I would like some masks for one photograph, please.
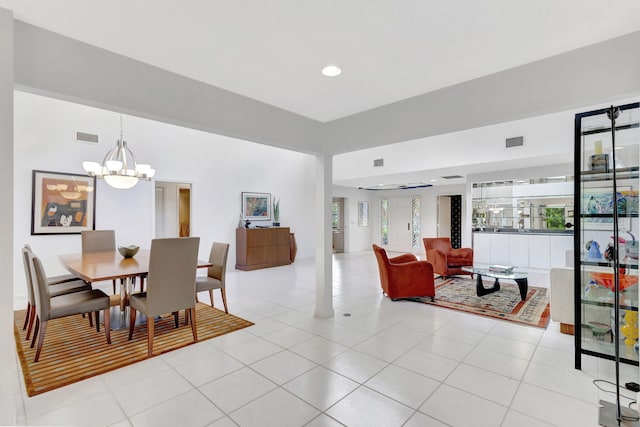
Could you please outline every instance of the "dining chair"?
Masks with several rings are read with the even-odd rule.
[[[82,231],[81,233],[82,253],[106,252],[111,251],[116,252],[115,231],[113,230],[91,230],[89,231]],[[112,279],[113,293],[116,294],[116,280]]]
[[[47,279],[50,285],[62,283],[75,281],[80,280],[78,277],[73,274],[69,273],[69,274],[48,277]],[[33,250],[29,244],[25,244],[24,247],[26,249],[31,253],[34,254]]]
[[[85,313],[95,313],[96,329],[99,333],[100,327],[99,312],[103,310],[104,320],[104,326],[107,343],[111,345],[110,328],[110,297],[100,290],[85,290],[52,297],[50,291],[44,268],[40,259],[33,254],[30,258],[31,275],[34,280],[34,285],[36,319],[34,333],[31,345],[32,349],[38,339],[34,360],[38,363],[49,320]]]
[[[214,265],[208,268],[207,277],[197,277],[196,282],[196,303],[198,300],[197,293],[208,290],[211,302],[211,306],[214,307],[213,290],[216,289],[220,289],[225,310],[228,314],[225,287],[226,266],[229,248],[229,244],[225,243],[213,242],[210,253],[209,262]]]
[[[30,246],[26,245],[21,249],[24,267],[28,296],[27,309],[23,326],[23,330],[27,329],[26,340],[29,340],[34,322],[36,311],[36,305],[34,287],[35,285],[30,266],[32,262],[30,258],[34,256]],[[54,297],[80,291],[91,290],[91,286],[82,280],[72,275],[72,280],[61,279],[66,276],[47,277],[46,279],[50,296]]]
[[[147,317],[148,357],[152,356],[153,350],[154,321],[156,316],[173,312],[177,328],[177,315],[180,310],[187,309],[192,320],[191,325],[194,342],[197,342],[197,333],[195,311],[195,287],[199,237],[186,237],[182,238],[173,238],[153,239],[151,244],[146,292],[131,294],[130,299],[130,311],[129,340],[132,340],[137,310]]]

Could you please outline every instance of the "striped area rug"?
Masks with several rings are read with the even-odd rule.
[[[112,345],[107,344],[103,326],[99,333],[88,325],[88,320],[78,315],[53,320],[49,322],[39,362],[34,363],[35,348],[30,348],[30,341],[25,341],[26,332],[22,328],[26,311],[22,310],[14,312],[14,332],[17,350],[23,371],[27,394],[32,396],[128,365],[147,359],[147,340],[145,324],[136,326],[132,341],[128,341],[128,328],[111,332]],[[203,341],[253,325],[253,323],[198,302],[196,309],[198,340]],[[154,339],[154,356],[192,344],[193,338],[190,325],[184,326],[184,310],[180,314],[180,327],[176,329],[172,315],[156,320]]]

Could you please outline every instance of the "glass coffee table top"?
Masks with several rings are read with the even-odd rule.
[[[463,267],[462,269],[463,271],[484,276],[501,279],[515,280],[516,279],[526,279],[528,276],[528,274],[524,272],[519,272],[503,273],[492,271],[485,267]]]
[[[510,280],[515,281],[519,288],[521,299],[525,302],[528,291],[528,286],[527,273],[519,272],[503,273],[492,271],[488,268],[474,267],[463,267],[462,270],[476,275],[476,288],[477,296],[482,296],[499,291],[500,289],[499,279]],[[486,288],[483,283],[482,276],[490,277],[495,279],[494,285],[492,287]]]

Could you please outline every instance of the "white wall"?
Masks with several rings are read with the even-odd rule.
[[[156,170],[156,180],[192,182],[192,235],[201,237],[200,258],[207,258],[212,240],[231,243],[228,265],[232,268],[235,264],[235,230],[239,219],[242,191],[271,193],[280,200],[281,223],[296,233],[299,258],[314,256],[314,213],[308,210],[314,203],[314,157],[308,155],[129,116],[124,117],[124,137],[139,163],[151,163]],[[30,236],[32,169],[83,174],[82,160],[101,161],[108,150],[114,146],[119,134],[119,114],[113,112],[17,91],[15,95],[15,142],[14,253],[18,253],[21,246],[28,242],[42,259],[48,274],[63,274],[64,270],[56,258],[58,254],[80,252],[80,235],[56,235]],[[99,179],[96,190],[96,229],[116,229],[117,244],[137,244],[148,248],[154,232],[154,182],[141,181],[131,190],[115,190]],[[26,293],[23,268],[19,257],[14,258],[14,300],[17,308],[23,308]],[[76,142],[76,131],[98,134],[100,143],[96,145]]]

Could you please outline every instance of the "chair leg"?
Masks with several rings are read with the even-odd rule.
[[[38,362],[42,347],[46,330],[47,325],[47,321],[43,321],[42,323],[41,321],[41,326],[39,334],[37,347],[35,355],[34,362]],[[34,334],[34,338],[35,340],[35,336]]]
[[[113,291],[114,296],[116,293],[116,281],[114,278],[112,281]]]
[[[90,327],[93,327],[93,317],[91,312],[89,312],[87,318],[88,316],[89,320]]]
[[[100,332],[100,326],[99,315],[99,311],[95,311],[95,315],[96,331],[99,332]]]
[[[25,330],[27,327],[30,315],[31,309],[31,305],[28,301],[27,308],[27,310],[25,316],[24,324],[22,329]]]
[[[185,322],[184,324],[185,326],[189,324],[189,310],[187,309],[185,309]]]
[[[30,335],[33,327],[36,316],[36,309],[35,305],[31,307],[31,311],[29,314],[29,321],[27,331],[26,339],[27,341],[30,339]]]
[[[40,317],[36,316],[34,332],[30,348],[34,348],[37,337],[39,332],[40,322],[39,318]]]
[[[131,307],[130,308],[130,314],[129,331],[128,340],[132,340],[132,337],[135,324],[136,316],[137,311]]]
[[[146,276],[142,275],[140,277],[140,292],[144,292],[144,281],[145,277]]]
[[[194,342],[198,342],[197,335],[196,317],[196,313],[195,308],[190,308],[189,310],[191,319],[192,335],[193,333]]]
[[[196,303],[198,303],[199,302],[198,293],[197,291],[195,297],[196,297],[195,300],[196,298]]]
[[[109,344],[111,344],[110,327],[110,308],[106,308],[103,310],[104,314],[104,322],[105,332],[108,345]]]
[[[147,319],[147,324],[148,346],[148,357],[151,357],[153,353],[153,347],[154,323],[154,318],[150,315]]]
[[[213,290],[210,289],[209,292],[210,299],[211,303],[211,307],[214,307]]]
[[[225,313],[229,314],[228,313],[228,310],[226,296],[225,288],[223,286],[221,289],[222,298],[223,300],[223,304],[225,309]]]
[[[179,317],[179,311],[175,311],[173,312],[175,328],[178,328],[179,326],[179,320],[178,315]]]

